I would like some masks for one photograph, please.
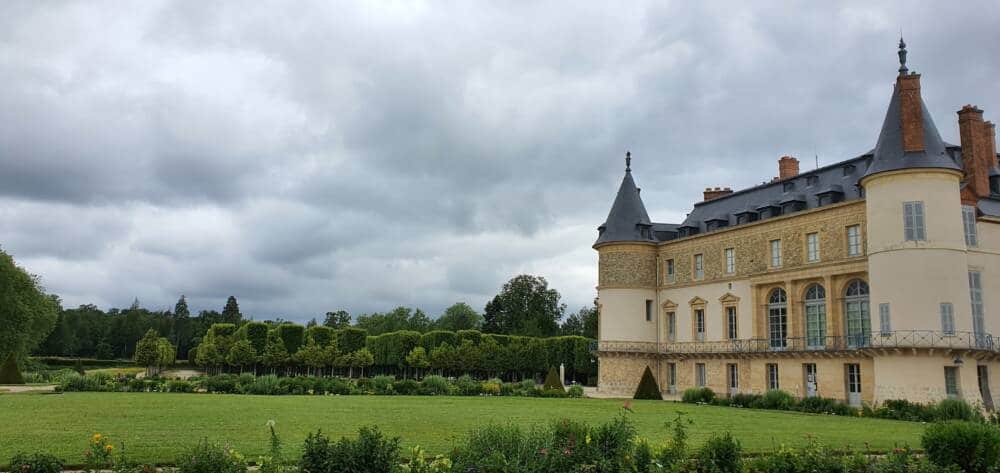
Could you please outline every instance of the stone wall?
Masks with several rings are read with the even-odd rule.
[[[605,245],[599,249],[599,288],[651,288],[656,286],[656,249],[655,245],[627,244]]]

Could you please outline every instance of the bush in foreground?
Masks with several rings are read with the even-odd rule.
[[[635,392],[633,398],[638,400],[642,399],[651,400],[662,400],[662,395],[649,366],[647,365]]]
[[[715,399],[716,395],[710,388],[704,387],[702,388],[692,388],[684,391],[682,395],[682,402],[689,403],[700,403],[711,404]]]
[[[248,470],[246,462],[240,454],[226,447],[211,443],[206,438],[188,450],[177,459],[177,473],[244,473]]]
[[[62,473],[64,464],[55,456],[43,453],[35,453],[30,455],[22,453],[18,453],[10,460],[10,471],[15,472],[46,473]]]
[[[991,471],[995,468],[1000,467],[1000,429],[991,425],[971,422],[951,421],[930,425],[925,431],[921,439],[921,443],[929,459],[936,464],[944,467],[957,466],[967,473],[977,473]]]
[[[361,427],[357,440],[344,437],[334,443],[319,430],[314,434],[310,433],[305,441],[302,458],[299,466],[302,473],[339,473],[343,472],[366,473],[381,473],[394,471],[399,464],[400,456],[400,441],[398,437],[386,438],[377,427]]]

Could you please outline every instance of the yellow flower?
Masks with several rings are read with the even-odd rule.
[[[105,446],[105,448],[108,452],[112,451],[113,447],[113,445],[109,444]]]
[[[585,443],[589,445],[591,442],[591,437],[589,433],[588,433],[585,438]]]
[[[101,437],[102,437],[101,434],[97,433],[96,432],[93,436],[93,441],[96,442],[100,441]]]

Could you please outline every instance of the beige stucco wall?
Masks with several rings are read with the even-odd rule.
[[[967,256],[969,268],[980,271],[983,289],[983,300],[985,312],[985,330],[995,336],[1000,335],[1000,311],[997,310],[1000,303],[1000,254],[1000,222],[980,220],[977,224],[978,246],[969,248]]]
[[[878,382],[875,391],[875,402],[894,399],[906,399],[918,402],[935,402],[947,398],[945,386],[944,370],[945,366],[956,367],[953,356],[938,350],[936,354],[885,354],[874,359],[875,378]],[[977,361],[965,356],[959,370],[960,397],[974,404],[982,401],[979,391],[977,373]]]
[[[657,338],[656,291],[651,289],[601,289],[597,292],[600,306],[599,325],[599,340],[657,342]],[[645,300],[654,300],[654,316],[652,321],[647,321],[645,315]]]
[[[696,298],[706,301],[705,308],[706,327],[705,340],[710,341],[727,339],[724,305],[720,299],[728,295],[727,300],[738,298],[736,302],[738,323],[737,322],[738,339],[753,338],[753,308],[751,298],[751,287],[747,279],[739,279],[728,282],[709,283],[695,286],[685,286],[674,288],[667,288],[660,291],[660,309],[662,340],[666,341],[668,328],[666,321],[667,310],[662,305],[672,303],[676,303],[676,342],[689,342],[694,340],[694,309],[690,302]]]
[[[879,304],[889,302],[893,330],[924,330],[941,331],[940,303],[951,302],[954,308],[956,331],[972,331],[968,285],[968,267],[962,222],[959,189],[960,173],[943,170],[920,170],[879,174],[864,180],[867,203],[869,272],[870,277],[872,326],[877,328]],[[904,241],[903,202],[922,201],[925,209],[926,241]]]

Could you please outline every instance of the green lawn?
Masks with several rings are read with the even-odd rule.
[[[117,448],[123,439],[128,449],[138,460],[172,464],[180,450],[202,438],[228,443],[251,459],[264,452],[267,445],[266,421],[274,419],[288,452],[297,452],[307,432],[320,428],[332,435],[354,434],[360,425],[375,424],[387,433],[402,437],[404,446],[420,445],[434,453],[445,453],[474,426],[489,422],[511,422],[526,426],[561,418],[570,418],[596,424],[620,414],[621,400],[457,397],[317,396],[273,396],[138,393],[70,393],[62,394],[0,394],[0,464],[5,464],[16,451],[49,451],[77,465],[92,433],[109,435]],[[749,451],[767,450],[781,443],[801,443],[808,434],[827,444],[863,449],[866,442],[874,449],[885,450],[904,443],[917,448],[923,427],[918,423],[692,405],[661,401],[632,401],[632,415],[641,435],[658,443],[667,436],[663,424],[681,410],[695,422],[691,428],[692,440],[697,444],[714,432],[731,431]]]

